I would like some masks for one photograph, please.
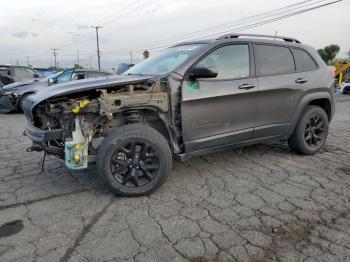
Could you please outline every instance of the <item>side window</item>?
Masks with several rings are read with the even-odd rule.
[[[33,71],[27,68],[15,68],[15,75],[19,77],[28,78],[32,78],[34,73]]]
[[[217,77],[212,79],[222,80],[227,79],[233,79],[249,77],[250,71],[249,53],[249,49],[248,44],[237,44],[233,45],[229,45],[221,47],[217,49],[211,53],[198,63],[198,65],[215,65],[218,69],[218,73]]]
[[[312,58],[308,53],[303,50],[295,48],[292,49],[292,50],[295,60],[296,68],[298,72],[302,72],[316,70],[318,67],[314,60]]]
[[[0,74],[7,75],[11,75],[10,68],[2,67],[0,67]]]
[[[268,45],[257,44],[255,47],[255,54],[257,70],[257,74],[260,76],[266,76],[273,75],[286,74],[295,72],[295,66],[293,57],[291,52],[289,48],[287,47]]]

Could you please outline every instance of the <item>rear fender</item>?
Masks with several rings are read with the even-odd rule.
[[[313,101],[319,99],[326,99],[330,102],[331,108],[330,120],[332,119],[334,112],[335,108],[333,95],[330,92],[324,91],[320,92],[318,92],[306,94],[301,100],[295,113],[292,120],[292,125],[290,131],[290,135],[294,130],[303,113],[309,104]]]

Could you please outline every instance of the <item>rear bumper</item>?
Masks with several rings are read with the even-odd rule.
[[[63,138],[63,133],[62,129],[50,130],[43,130],[36,127],[31,123],[27,120],[25,128],[26,134],[33,142],[34,143],[42,143],[47,142],[53,140],[62,140]]]
[[[7,113],[15,111],[17,111],[17,108],[16,103],[17,105],[15,98],[11,97],[7,95],[1,95],[0,93],[0,113]]]

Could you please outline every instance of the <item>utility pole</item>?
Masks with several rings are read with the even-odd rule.
[[[131,50],[129,54],[130,54],[130,64],[133,64],[133,54]]]
[[[80,65],[79,51],[79,48],[77,51],[77,64]]]
[[[102,29],[103,27],[98,25],[96,26],[91,26],[92,29],[93,27],[96,31],[96,35],[97,47],[98,65],[99,72],[101,70],[100,61],[100,56],[101,58],[100,54],[99,41],[98,29]]]
[[[26,56],[26,59],[28,67],[30,67],[29,56]]]
[[[50,49],[53,51],[54,61],[55,63],[54,64],[55,68],[59,67],[57,65],[57,52],[55,52],[59,49],[55,48]]]

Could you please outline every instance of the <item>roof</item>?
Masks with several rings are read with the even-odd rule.
[[[0,67],[8,67],[23,68],[27,68],[34,69],[32,68],[27,66],[13,65],[3,64],[5,65],[0,65]]]
[[[260,42],[275,43],[294,44],[301,44],[301,42],[295,38],[283,36],[273,35],[252,34],[238,33],[228,33],[230,34],[225,34],[216,38],[211,39],[199,40],[190,41],[184,42],[174,45],[175,46],[187,45],[194,44],[210,44],[221,41],[245,41]]]
[[[79,73],[80,72],[94,72],[99,73],[112,74],[111,72],[103,70],[89,69],[75,69],[75,72]]]

